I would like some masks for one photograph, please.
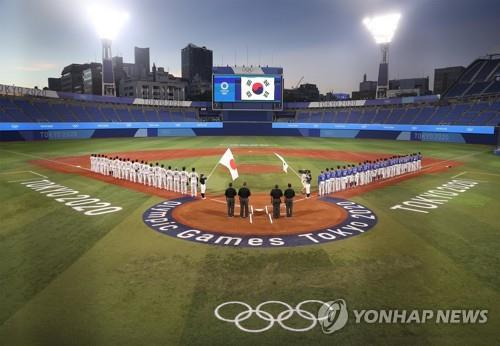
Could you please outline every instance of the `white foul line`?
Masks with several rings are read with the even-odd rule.
[[[0,174],[15,174],[26,173],[30,173],[38,176],[44,178],[49,178],[46,176],[33,171],[10,171],[8,172],[0,172]],[[7,182],[9,183],[13,183],[25,181],[33,180],[33,178],[28,178],[30,179],[25,179],[13,180]]]
[[[474,171],[470,171],[467,173],[472,174],[488,175],[493,176],[500,176],[500,174],[490,173],[482,172]]]
[[[450,178],[452,178],[453,179],[463,175],[467,173],[465,170],[464,172],[462,172]]]
[[[77,168],[84,170],[91,171],[90,169],[76,165],[69,164],[67,163],[49,159],[33,155],[24,153],[18,152],[2,149],[0,149],[2,151],[25,156],[34,158],[38,159],[55,163],[72,167]]]

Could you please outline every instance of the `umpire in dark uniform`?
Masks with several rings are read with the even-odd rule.
[[[280,216],[280,210],[281,198],[283,195],[283,193],[281,189],[279,189],[278,185],[275,185],[275,188],[271,190],[270,194],[271,198],[271,202],[273,207],[273,218],[279,218]]]
[[[249,198],[251,195],[251,191],[247,188],[246,184],[248,183],[244,182],[242,187],[239,189],[238,193],[240,204],[240,217],[244,218],[248,217],[248,210]]]
[[[235,198],[236,194],[236,190],[232,187],[232,183],[229,183],[229,187],[226,189],[225,194],[227,205],[228,217],[234,217]]]
[[[289,182],[288,187],[284,192],[285,201],[286,211],[286,216],[288,217],[292,217],[293,211],[293,199],[295,196],[295,192],[292,188],[290,183]]]

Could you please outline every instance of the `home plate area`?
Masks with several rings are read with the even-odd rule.
[[[250,197],[250,214],[248,218],[241,218],[239,214],[240,210],[238,202],[235,208],[235,217],[228,217],[226,203],[224,197],[213,197],[202,200],[197,199],[173,209],[173,217],[179,222],[193,228],[227,234],[240,235],[285,235],[302,233],[316,229],[332,227],[342,222],[347,216],[347,211],[336,204],[318,199],[299,199],[294,203],[293,218],[285,217],[285,205],[281,203],[281,217],[277,219],[272,218],[272,209],[269,196],[262,194]]]

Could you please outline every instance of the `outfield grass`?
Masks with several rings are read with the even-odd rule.
[[[245,344],[261,345],[282,344],[295,345],[318,344],[500,344],[500,200],[500,159],[492,155],[489,146],[372,140],[256,137],[192,138],[152,138],[0,143],[0,325],[0,345],[172,345]],[[54,172],[28,163],[31,159],[123,151],[187,148],[226,147],[230,145],[249,145],[389,153],[421,152],[432,157],[461,161],[465,165],[437,174],[428,174],[352,198],[371,209],[378,215],[378,224],[368,233],[345,240],[307,247],[266,249],[239,249],[204,245],[164,236],[144,226],[141,213],[162,199],[77,175]],[[262,334],[251,334],[240,331],[233,324],[221,322],[214,317],[214,308],[223,301],[240,300],[255,306],[266,300],[282,300],[293,305],[308,299],[331,300],[345,298],[349,309],[489,309],[488,322],[484,324],[355,324],[352,315],[346,327],[332,335],[325,335],[317,328],[305,333],[292,333],[276,327]],[[32,173],[5,173],[34,171],[57,183],[123,207],[122,211],[97,217],[85,216],[13,181],[28,177]],[[478,185],[427,214],[390,210],[392,206],[449,181],[453,176],[464,173],[460,178],[480,181]],[[255,190],[265,190],[278,180],[285,184],[283,173],[243,176]],[[201,172],[212,168],[217,156],[175,161],[171,164],[194,166]],[[287,159],[293,167],[305,165],[316,171],[326,165],[322,160]],[[223,171],[216,171],[210,187],[216,193],[221,191],[228,180]],[[269,156],[236,156],[237,163],[268,164]],[[250,320],[248,326],[262,326],[262,321]]]

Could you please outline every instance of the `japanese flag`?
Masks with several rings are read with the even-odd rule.
[[[274,153],[282,162],[283,166],[283,170],[286,174],[289,166],[282,156],[276,153]]]
[[[241,77],[241,100],[255,100],[260,101],[264,100],[274,101],[275,94],[274,77]]]
[[[229,147],[219,161],[219,163],[223,165],[228,168],[231,174],[232,178],[233,181],[237,179],[239,175],[238,174],[237,167],[232,153]]]

